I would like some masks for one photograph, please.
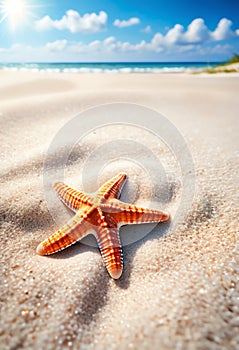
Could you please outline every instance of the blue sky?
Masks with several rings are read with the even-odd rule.
[[[140,1],[130,0],[126,1],[110,0],[67,1],[63,0],[0,0],[0,62],[51,61],[55,62],[94,61],[204,61],[208,62],[224,60],[228,58],[235,52],[239,52],[239,0],[176,0]]]

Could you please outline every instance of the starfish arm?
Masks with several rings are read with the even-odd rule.
[[[119,209],[113,213],[111,214],[115,217],[114,218],[118,225],[132,224],[163,222],[168,220],[169,216],[167,212],[151,209],[144,208],[133,205],[128,204],[117,201]]]
[[[36,251],[40,255],[49,255],[64,249],[69,246],[75,243],[80,239],[92,232],[89,225],[85,219],[85,216],[76,214],[73,218],[68,221],[68,223],[48,238],[39,244]]]
[[[127,179],[127,177],[126,173],[120,173],[114,177],[101,186],[98,192],[101,197],[102,195],[105,199],[114,198],[119,198],[121,191]]]
[[[111,277],[115,279],[120,278],[123,268],[123,256],[119,233],[119,226],[127,224],[163,222],[169,218],[169,214],[162,211],[144,208],[122,202],[118,199],[122,188],[127,178],[126,173],[120,173],[102,186],[101,186],[98,192],[90,195],[73,189],[62,183],[55,183],[54,187],[62,202],[77,213],[68,223],[48,238],[39,244],[36,251],[40,255],[49,255],[66,248],[92,232],[97,239],[100,251],[106,267]]]
[[[75,190],[63,183],[59,182],[58,182],[54,184],[54,188],[62,202],[71,209],[76,212],[80,209],[82,205],[89,205],[90,203],[90,197],[83,193],[79,191]]]
[[[117,225],[113,218],[107,215],[106,217],[102,216],[101,226],[99,226],[96,233],[96,237],[101,254],[105,265],[108,272],[112,278],[117,279],[121,276],[123,268],[123,254],[118,230]]]

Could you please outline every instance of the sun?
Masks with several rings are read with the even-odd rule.
[[[30,11],[31,6],[24,0],[3,0],[1,1],[0,2],[0,13],[2,14],[2,18],[0,18],[0,23],[4,21],[4,20],[8,20],[9,21],[12,28],[13,29],[25,20],[28,16],[33,14]]]
[[[26,4],[24,0],[5,0],[3,4],[4,6],[4,10],[8,16],[12,17],[13,19],[18,18],[22,16],[24,12],[24,9],[26,9]]]
[[[15,23],[22,20],[26,11],[27,7],[25,1],[23,0],[5,0],[2,5],[2,8],[3,12],[6,16],[8,18],[14,23]]]

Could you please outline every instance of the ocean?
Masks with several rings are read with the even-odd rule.
[[[100,73],[173,73],[192,72],[196,72],[206,68],[215,66],[218,63],[214,62],[162,62],[158,63],[154,62],[133,62],[115,63],[110,63],[0,63],[0,70],[25,71],[41,72],[42,71],[52,72],[93,73],[95,72]]]

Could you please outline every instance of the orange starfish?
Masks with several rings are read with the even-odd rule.
[[[95,235],[105,265],[111,277],[115,279],[120,278],[123,268],[123,258],[121,245],[119,235],[119,230],[120,226],[128,224],[162,222],[167,220],[170,216],[165,212],[142,208],[134,205],[123,203],[118,199],[122,188],[126,181],[127,177],[126,173],[120,173],[108,181],[94,194],[87,194],[73,189],[62,183],[55,183],[54,187],[63,203],[73,210],[76,214],[68,223],[55,233],[38,245],[36,252],[40,255],[49,255],[65,248],[75,243],[90,233]]]

